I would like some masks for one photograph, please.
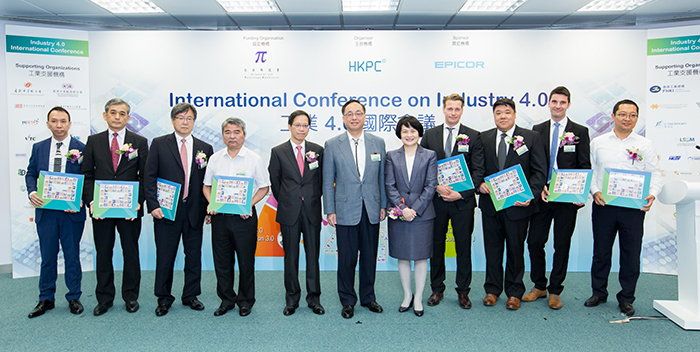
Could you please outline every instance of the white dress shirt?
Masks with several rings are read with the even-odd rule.
[[[553,124],[558,123],[550,118],[550,128],[549,143],[547,146],[547,150],[550,151],[551,147],[552,139],[554,138],[558,141],[565,132],[565,129],[569,118],[565,116],[562,120],[558,122],[560,126],[559,125],[558,135],[554,136],[554,132],[555,126]],[[554,163],[552,167],[554,169],[558,169],[557,156],[559,155],[555,155],[554,159]],[[557,154],[559,151],[558,144],[557,146]]]
[[[592,139],[590,146],[591,154],[592,173],[591,194],[602,191],[603,185],[603,177],[605,168],[613,168],[626,170],[647,171],[652,173],[650,185],[650,194],[656,196],[661,188],[661,174],[658,166],[660,158],[653,146],[651,140],[632,132],[627,138],[621,139],[612,131]],[[633,161],[629,157],[627,149],[636,149],[640,150],[638,152],[642,159]]]
[[[405,153],[405,159],[407,171],[408,179],[407,181],[410,182],[411,176],[416,154],[410,155],[407,153]]]
[[[496,129],[496,155],[498,155],[499,144],[500,144],[501,139],[501,135],[503,132],[498,129]],[[506,144],[509,140],[509,139],[513,137],[515,127],[515,123],[508,131],[506,131],[507,136],[506,136],[505,140]],[[512,148],[511,144],[507,144],[506,147],[506,156],[509,152],[508,148]]]
[[[115,131],[108,129],[108,147],[111,148],[112,138],[113,140],[113,135],[115,132],[118,134],[117,137],[118,144],[120,148],[123,146],[125,137],[126,128],[124,128],[120,131]]]
[[[49,156],[48,169],[46,170],[53,172],[54,160],[56,156],[57,152],[57,143],[61,142],[63,143],[59,151],[61,158],[62,162],[61,163],[61,167],[60,172],[65,173],[66,167],[67,157],[65,156],[69,150],[70,140],[71,142],[71,137],[69,134],[64,140],[60,141],[52,137],[51,140],[50,151]]]
[[[297,146],[301,146],[301,150],[302,158],[306,157],[305,156],[305,142],[300,143],[299,145],[295,144],[290,138],[290,142],[295,159],[296,161],[297,150]]]
[[[254,179],[254,189],[256,190],[270,185],[269,175],[265,165],[260,156],[243,145],[234,159],[229,155],[227,149],[225,148],[214,153],[209,159],[206,170],[203,184],[211,187],[213,176],[233,176],[250,177]]]
[[[346,132],[349,139],[350,147],[353,158],[353,160],[357,159],[357,165],[359,172],[360,180],[364,179],[363,178],[365,166],[365,143],[364,132],[360,135],[358,143],[357,150],[358,155],[356,159],[355,150],[355,144],[354,140],[357,138],[352,137],[349,132]]]
[[[182,139],[185,138],[185,143],[187,150],[187,165],[184,166],[188,169],[186,170],[191,170],[192,161],[193,157],[193,138],[191,134],[185,137],[175,133],[175,137],[177,145],[178,156],[182,147]]]

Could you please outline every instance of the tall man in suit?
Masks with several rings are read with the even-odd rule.
[[[347,132],[328,140],[324,147],[325,153],[323,167],[323,203],[328,222],[336,228],[338,255],[338,268],[337,275],[339,297],[343,307],[340,315],[349,320],[354,314],[354,307],[358,299],[354,288],[355,270],[359,254],[360,304],[375,313],[380,313],[384,310],[376,301],[374,287],[378,246],[379,224],[386,216],[387,200],[384,183],[385,144],[383,139],[364,132],[365,114],[365,106],[355,99],[346,102],[342,108],[343,122]]]
[[[68,292],[64,297],[68,300],[70,313],[81,314],[84,309],[80,301],[82,273],[80,259],[80,243],[85,221],[85,210],[82,205],[79,212],[41,209],[44,203],[37,193],[37,181],[40,171],[60,172],[72,174],[80,174],[80,158],[67,158],[68,150],[83,153],[84,144],[69,134],[71,123],[69,112],[60,106],[51,108],[47,115],[47,126],[52,133],[52,137],[34,144],[25,176],[25,183],[31,204],[36,207],[35,216],[41,256],[41,268],[39,282],[39,302],[29,314],[29,318],[37,317],[54,308],[59,247],[63,250],[65,265],[65,279]]]
[[[549,291],[548,307],[556,310],[564,307],[560,295],[563,290],[563,282],[566,277],[571,239],[574,231],[578,209],[582,207],[584,203],[560,203],[547,201],[549,180],[554,169],[590,169],[590,140],[587,128],[576,123],[567,117],[566,113],[570,105],[570,92],[566,87],[560,86],[551,91],[549,99],[550,119],[534,126],[533,130],[539,133],[543,142],[549,147],[545,149],[548,173],[542,193],[532,201],[539,203],[539,211],[531,216],[527,240],[531,265],[531,276],[534,286],[530,292],[523,296],[523,301],[530,302],[545,297]],[[548,239],[552,222],[554,222],[554,245],[553,266],[548,287],[547,283],[544,247]],[[573,139],[562,139],[571,135]]]
[[[194,310],[200,311],[204,309],[204,304],[196,298],[201,292],[201,254],[203,225],[206,214],[207,202],[202,193],[202,186],[206,168],[206,162],[213,153],[213,146],[191,135],[198,115],[195,107],[188,103],[181,103],[172,107],[170,115],[175,132],[154,139],[149,150],[144,179],[145,196],[148,208],[154,219],[154,229],[156,248],[156,269],[154,293],[159,301],[155,313],[157,317],[167,314],[175,298],[171,293],[172,287],[174,265],[181,237],[183,243],[185,258],[182,303]],[[157,178],[168,180],[181,185],[176,214],[174,220],[165,219],[157,193]]]
[[[427,302],[429,306],[438,305],[443,298],[445,289],[445,246],[448,223],[451,222],[452,226],[457,257],[456,288],[459,306],[464,309],[470,309],[472,304],[468,296],[472,277],[471,251],[472,235],[474,224],[474,210],[476,206],[475,190],[457,192],[444,185],[438,185],[433,201],[436,214],[433,235],[433,254],[430,261],[430,268],[432,293]],[[479,132],[460,123],[463,112],[464,100],[460,94],[451,94],[443,97],[443,110],[445,123],[430,129],[426,132],[421,141],[421,146],[436,152],[438,160],[457,155],[463,155],[472,178],[473,184],[477,185],[481,184],[484,174],[484,159],[483,148]]]
[[[486,294],[483,300],[484,305],[489,306],[495,305],[499,295],[504,291],[508,297],[506,308],[510,310],[520,309],[521,298],[525,291],[523,282],[524,268],[524,247],[530,215],[537,211],[537,204],[531,200],[524,202],[516,202],[515,206],[496,211],[489,194],[489,189],[485,182],[479,186],[479,206],[482,212],[483,233],[486,258],[486,278],[484,286]],[[485,163],[485,175],[491,175],[519,163],[534,195],[539,195],[544,185],[546,170],[544,147],[541,143],[539,133],[515,125],[516,112],[513,100],[506,98],[500,98],[493,104],[493,111],[496,128],[481,133],[481,139],[484,147]],[[504,279],[503,262],[504,243],[506,252],[506,268]]]
[[[112,261],[115,238],[118,230],[124,259],[122,285],[122,296],[127,311],[133,313],[139,309],[138,298],[141,278],[139,257],[138,240],[140,235],[143,210],[141,205],[145,199],[143,185],[143,180],[148,152],[147,139],[125,128],[130,117],[130,105],[120,98],[113,98],[106,103],[103,116],[108,126],[107,130],[89,137],[86,144],[81,170],[85,176],[83,195],[83,200],[90,205],[91,216],[94,196],[94,185],[96,180],[131,181],[139,181],[138,213],[137,218],[126,219],[112,218],[92,218],[96,255],[96,266],[97,286],[95,292],[98,303],[92,313],[96,316],[106,313],[112,305],[115,296],[114,273]],[[133,152],[122,152],[129,149]]]
[[[306,277],[307,303],[314,313],[320,315],[326,312],[320,303],[319,258],[320,244],[322,177],[322,160],[323,148],[319,145],[306,140],[311,122],[308,114],[300,109],[290,113],[288,123],[291,139],[273,148],[268,169],[273,193],[278,202],[276,220],[281,225],[282,243],[284,250],[284,280],[286,293],[285,297],[286,303],[283,313],[286,316],[292,315],[298,306],[301,293],[298,277],[299,245],[302,232],[304,236],[304,248],[306,256]]]

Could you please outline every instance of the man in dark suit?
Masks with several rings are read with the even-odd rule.
[[[204,309],[204,304],[196,298],[201,292],[201,252],[204,220],[206,215],[207,202],[202,193],[202,186],[208,158],[213,154],[213,147],[192,135],[197,115],[195,107],[187,103],[181,103],[172,107],[170,115],[175,132],[154,139],[151,144],[146,165],[144,180],[145,197],[149,211],[154,219],[154,232],[156,248],[156,267],[154,293],[159,300],[155,313],[157,317],[167,314],[175,298],[172,294],[173,270],[181,237],[185,256],[184,273],[184,286],[182,296],[182,303],[194,310],[200,311]],[[158,196],[157,178],[164,179],[181,185],[176,212],[174,220],[165,219]]]
[[[103,116],[108,126],[107,130],[89,137],[86,144],[81,170],[85,176],[83,195],[83,200],[90,205],[91,216],[94,196],[94,185],[96,180],[131,181],[139,181],[137,218],[128,219],[110,218],[92,218],[96,255],[96,275],[97,279],[96,296],[98,303],[92,313],[96,316],[106,313],[112,305],[115,296],[114,275],[112,260],[115,238],[115,229],[119,232],[120,242],[124,259],[122,285],[122,297],[127,311],[133,313],[139,309],[138,299],[141,275],[139,257],[138,240],[140,235],[143,210],[141,205],[144,200],[143,180],[148,152],[147,139],[126,129],[126,125],[130,117],[130,105],[117,97],[106,102]],[[133,150],[126,153],[122,150]]]
[[[486,258],[486,278],[484,286],[487,295],[482,299],[485,306],[494,306],[499,296],[504,289],[508,297],[506,308],[510,310],[520,309],[521,298],[525,291],[523,282],[524,268],[524,247],[530,215],[537,211],[537,203],[530,200],[523,202],[516,202],[515,206],[496,211],[489,194],[489,190],[485,182],[479,186],[479,206],[482,212],[483,233]],[[493,111],[496,128],[481,133],[481,139],[484,147],[485,163],[485,175],[491,175],[519,163],[534,195],[539,195],[544,185],[546,170],[545,152],[538,133],[515,125],[516,112],[513,100],[506,98],[500,98],[493,104]],[[503,262],[504,243],[506,252],[506,268],[504,279]]]
[[[459,306],[464,309],[469,309],[472,305],[468,295],[469,294],[472,275],[471,252],[472,234],[474,226],[474,210],[476,206],[475,189],[455,193],[449,186],[438,185],[433,201],[436,214],[433,235],[433,254],[430,261],[430,272],[432,293],[427,302],[428,306],[435,306],[443,299],[445,287],[445,246],[448,223],[452,225],[457,257],[456,288]],[[459,123],[463,112],[464,98],[456,93],[443,97],[443,111],[445,118],[445,123],[430,129],[425,133],[421,141],[421,146],[436,152],[438,160],[461,154],[463,155],[475,186],[481,184],[484,174],[484,154],[479,132]]]
[[[288,126],[291,136],[289,140],[273,148],[268,169],[273,193],[278,202],[276,220],[281,225],[282,243],[284,250],[284,280],[286,293],[285,297],[286,303],[283,313],[286,316],[293,315],[299,303],[301,291],[298,279],[299,245],[302,232],[304,236],[304,248],[306,256],[306,274],[307,304],[315,314],[324,315],[325,311],[320,302],[319,254],[320,248],[322,178],[322,159],[323,149],[320,145],[306,141],[311,121],[307,113],[301,110],[296,110],[289,115]]]
[[[578,209],[582,207],[584,203],[563,203],[547,201],[549,180],[553,169],[590,169],[590,140],[587,128],[574,122],[567,117],[566,112],[570,105],[570,92],[566,87],[560,86],[551,91],[549,99],[550,119],[534,126],[533,130],[540,133],[540,138],[546,146],[545,151],[548,172],[545,186],[540,196],[536,195],[533,201],[538,203],[539,211],[531,216],[527,240],[531,265],[531,276],[534,286],[530,292],[523,296],[523,301],[530,302],[547,296],[547,290],[549,293],[548,307],[556,310],[564,307],[560,295],[563,290],[563,282],[566,277],[571,239],[574,231]],[[554,247],[553,264],[548,287],[546,275],[545,247],[552,222],[554,222]],[[571,135],[575,137],[563,139]]]
[[[25,182],[31,204],[36,207],[35,218],[41,256],[41,268],[39,282],[39,302],[29,314],[29,318],[37,317],[54,308],[59,247],[63,250],[65,265],[65,279],[68,292],[65,296],[69,303],[70,313],[81,314],[84,309],[80,301],[82,272],[80,260],[80,243],[85,221],[85,210],[82,206],[78,212],[41,209],[44,203],[37,193],[37,180],[41,171],[59,172],[73,174],[81,174],[79,153],[76,158],[67,157],[69,151],[83,152],[84,144],[69,134],[71,123],[69,112],[60,106],[51,108],[47,115],[47,126],[52,133],[52,137],[34,144],[25,176]]]

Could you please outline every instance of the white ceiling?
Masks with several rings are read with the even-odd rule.
[[[165,13],[141,15],[115,15],[87,0],[0,0],[0,19],[50,24],[77,26],[100,29],[223,30],[332,30],[359,29],[423,29],[430,30],[453,29],[517,29],[604,28],[647,28],[672,25],[676,23],[700,23],[700,0],[654,0],[632,11],[599,13],[576,13],[576,10],[591,0],[529,0],[513,13],[487,13],[467,14],[458,12],[466,0],[400,0],[398,11],[379,13],[341,13],[341,0],[275,0],[282,12],[273,14],[227,14],[215,0],[153,0]]]

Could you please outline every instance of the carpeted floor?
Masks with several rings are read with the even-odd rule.
[[[572,272],[567,279],[567,286],[562,296],[566,307],[559,311],[549,310],[545,300],[524,304],[519,311],[506,311],[503,295],[495,308],[481,305],[483,273],[475,273],[470,297],[475,305],[471,310],[462,310],[457,305],[455,291],[448,290],[444,301],[436,307],[426,307],[426,314],[420,319],[409,312],[401,314],[397,311],[402,295],[397,272],[381,272],[377,274],[376,290],[379,303],[384,307],[384,314],[375,314],[357,305],[354,319],[346,320],[341,317],[335,282],[335,272],[322,272],[322,302],[327,312],[322,316],[316,316],[304,305],[291,317],[283,317],[284,295],[282,272],[256,272],[257,302],[250,317],[241,318],[235,310],[221,317],[214,317],[212,313],[219,303],[215,290],[214,272],[203,272],[203,293],[200,298],[206,306],[206,311],[196,312],[177,303],[165,317],[154,316],[156,302],[152,294],[153,272],[144,272],[141,287],[140,310],[132,315],[126,312],[120,299],[115,300],[115,305],[106,315],[93,317],[95,276],[90,272],[84,275],[82,301],[87,311],[79,316],[70,315],[64,298],[65,285],[60,281],[55,309],[38,318],[29,320],[26,316],[36,303],[38,278],[12,280],[9,274],[0,274],[0,351],[323,351],[572,351],[697,351],[700,347],[700,331],[685,331],[668,320],[636,321],[626,324],[610,324],[610,320],[622,319],[613,296],[619,287],[616,274],[611,275],[610,300],[597,308],[584,308],[583,301],[590,295],[589,274]],[[639,316],[653,316],[660,315],[652,307],[652,299],[677,299],[676,277],[670,276],[643,274],[639,282],[635,307]],[[183,278],[180,272],[175,279],[175,297],[180,293]],[[448,273],[448,282],[453,282],[455,273]],[[117,275],[117,292],[121,277]]]

